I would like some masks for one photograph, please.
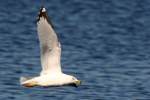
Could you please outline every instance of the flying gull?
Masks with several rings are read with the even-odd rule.
[[[51,22],[48,17],[46,10],[44,7],[41,7],[38,17],[37,22],[37,30],[40,42],[40,46],[41,62],[42,70],[39,76],[35,77],[30,77],[32,78],[26,77],[21,77],[20,80],[21,85],[26,86],[24,87],[42,86],[57,86],[68,85],[72,85],[79,86],[81,82],[81,81],[76,78],[76,77],[69,75],[63,73],[61,69],[61,61],[60,63],[61,55],[61,46],[57,36],[54,30],[53,31],[53,26]]]

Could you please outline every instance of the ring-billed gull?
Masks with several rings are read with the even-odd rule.
[[[37,22],[37,29],[40,42],[40,46],[41,60],[42,70],[39,76],[30,78],[25,77],[21,77],[20,80],[21,85],[26,86],[24,87],[42,86],[56,86],[69,85],[73,85],[78,86],[82,82],[73,76],[65,74],[61,71],[61,65],[60,61],[61,57],[61,46],[57,36],[54,30],[53,31],[53,26],[51,22],[48,17],[46,10],[44,7],[41,7],[38,17]]]

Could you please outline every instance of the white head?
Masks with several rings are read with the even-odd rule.
[[[69,85],[75,85],[76,87],[80,85],[81,83],[82,82],[75,77],[70,75],[66,75],[65,73],[65,81],[66,83],[64,84]]]

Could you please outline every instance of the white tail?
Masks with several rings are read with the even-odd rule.
[[[26,81],[30,79],[32,79],[32,77],[21,77],[20,80],[20,84],[22,84]]]

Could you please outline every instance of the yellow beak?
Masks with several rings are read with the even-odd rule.
[[[78,87],[80,84],[81,86],[81,82],[82,81],[79,80],[75,81],[75,85]]]

